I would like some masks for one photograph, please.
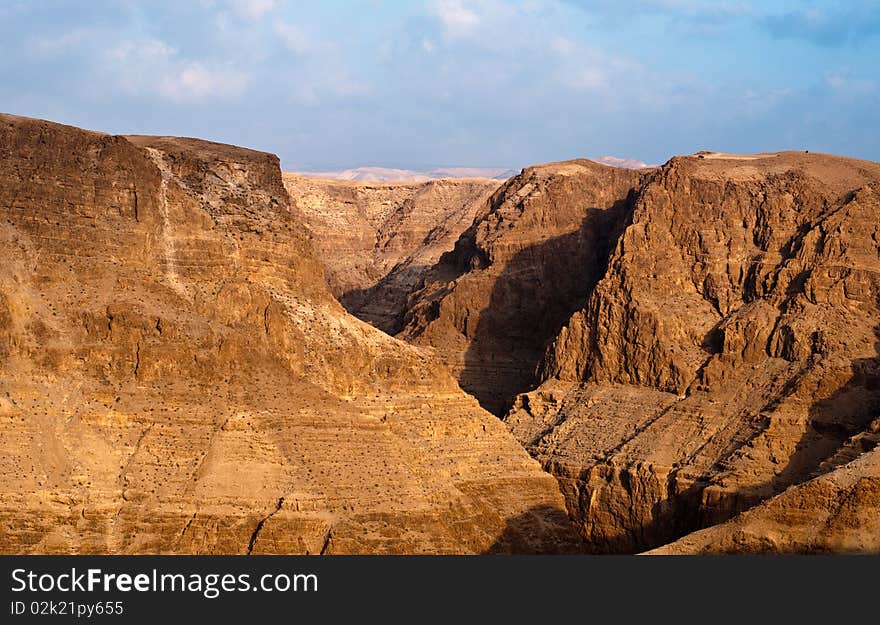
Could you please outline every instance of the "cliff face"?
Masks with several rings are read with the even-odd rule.
[[[420,284],[427,270],[436,263],[442,253],[451,249],[459,236],[471,223],[500,182],[486,179],[448,179],[406,183],[372,183],[310,178],[284,173],[284,183],[293,201],[294,208],[311,233],[318,258],[324,266],[330,290],[350,313],[392,335],[399,331],[407,298]]]
[[[529,168],[495,193],[487,210],[426,276],[425,287],[411,297],[401,338],[435,348],[451,366],[461,385],[497,415],[514,403],[504,421],[535,458],[559,479],[571,513],[592,550],[606,552],[636,551],[661,545],[694,530],[722,522],[792,486],[832,472],[875,445],[868,433],[880,403],[880,164],[802,152],[740,156],[707,153],[673,159],[663,168],[634,172],[578,161]]]
[[[0,115],[0,233],[4,256],[0,282],[0,451],[0,552],[12,553],[404,553],[561,550],[576,549],[558,488],[492,416],[481,410],[429,356],[349,316],[327,291],[306,230],[290,206],[275,156],[191,139],[111,136],[29,119]]]
[[[0,551],[8,553],[458,553],[583,550],[567,519],[572,515],[589,550],[604,552],[638,551],[664,545],[663,553],[878,551],[878,456],[880,401],[880,164],[815,154],[701,155],[673,159],[662,168],[634,172],[579,160],[528,168],[490,195],[491,184],[364,185],[282,178],[275,156],[192,139],[111,136],[33,120],[0,115],[0,454]],[[334,293],[361,316],[409,341],[404,343],[347,314]],[[506,417],[503,423],[480,408],[477,402]]]
[[[791,488],[727,522],[688,535],[679,540],[649,552],[653,554],[676,555],[747,553],[757,554],[802,553],[832,554],[841,553],[863,554],[880,552],[880,451],[875,449],[864,454],[848,464],[819,477]],[[873,428],[873,445],[878,441],[877,428]]]
[[[582,160],[543,165],[526,169],[496,192],[485,210],[425,278],[424,287],[411,297],[400,337],[419,345],[431,345],[451,368],[462,387],[477,398],[484,407],[500,416],[509,408],[516,394],[534,387],[536,371],[546,346],[603,275],[609,254],[630,213],[631,193],[646,173],[614,168]]]
[[[505,420],[520,440],[560,480],[571,512],[580,520],[582,533],[596,551],[628,551],[654,547],[701,527],[719,523],[793,485],[834,470],[874,444],[866,434],[880,407],[880,164],[813,154],[784,153],[749,157],[708,154],[675,159],[650,176],[635,198],[629,223],[616,242],[605,275],[560,332],[541,364],[542,386],[520,397]],[[802,543],[778,541],[779,550]],[[794,495],[779,500],[790,510]]]

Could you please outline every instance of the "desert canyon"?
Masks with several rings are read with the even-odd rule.
[[[33,119],[0,114],[0,448],[0,553],[398,554],[559,553],[880,553],[880,163],[797,151],[743,155],[703,152],[636,169],[583,160],[534,165],[508,179],[450,178],[390,182],[316,178],[283,172],[275,155],[188,138],[111,135]]]

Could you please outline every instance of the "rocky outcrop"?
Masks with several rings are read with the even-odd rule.
[[[497,191],[484,211],[426,277],[424,287],[410,298],[401,337],[415,344],[433,346],[456,375],[461,386],[495,414],[504,415],[516,394],[535,387],[537,369],[546,347],[574,311],[581,307],[587,296],[605,272],[609,253],[632,212],[633,191],[648,173],[606,166],[583,160],[529,167]]]
[[[452,249],[456,239],[471,223],[500,182],[486,179],[445,179],[422,182],[372,183],[309,178],[285,172],[284,181],[299,216],[309,229],[331,291],[350,313],[392,335],[399,331],[407,298],[421,283],[427,270],[436,263],[442,253]]]
[[[34,120],[0,115],[0,237],[5,255],[0,280],[0,451],[0,551],[7,553],[456,553],[577,549],[556,483],[521,448],[498,420],[483,411],[425,351],[394,339],[348,315],[327,290],[306,229],[288,202],[276,156],[190,139],[112,136]]]
[[[771,497],[763,510],[791,513],[791,526],[813,526],[824,513],[804,493],[828,492],[837,478],[821,476],[865,451],[850,441],[864,439],[880,407],[880,164],[815,154],[792,153],[740,156],[707,154],[672,159],[640,188],[601,279],[579,309],[567,320],[541,363],[542,386],[518,398],[506,421],[521,442],[559,479],[569,505],[593,551],[635,551],[658,546],[694,530],[719,523]],[[809,544],[793,534],[765,545],[766,549],[849,549],[848,545],[872,545],[849,538]],[[871,484],[867,462],[845,469],[855,484]],[[821,500],[826,508],[841,502],[833,498]],[[790,493],[786,489],[813,479]]]
[[[809,553],[829,554],[846,553],[859,554],[880,552],[880,450],[874,450],[835,470],[789,489],[725,523],[693,533],[649,553],[659,555],[748,553],[752,554]],[[878,437],[875,431],[871,444],[876,445]]]

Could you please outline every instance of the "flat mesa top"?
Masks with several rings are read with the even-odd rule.
[[[702,151],[697,153],[697,156],[705,159],[716,160],[724,160],[747,161],[778,157],[779,153],[740,154],[738,154],[719,152]]]
[[[813,178],[837,192],[846,192],[865,185],[875,183],[880,176],[880,163],[808,151],[786,151],[752,154],[733,154],[718,152],[703,151],[690,156],[676,157],[669,162],[685,167],[693,176],[704,179],[714,179],[745,180],[761,178],[769,175],[794,173]]]

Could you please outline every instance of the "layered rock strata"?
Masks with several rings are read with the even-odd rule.
[[[722,522],[789,487],[822,474],[851,457],[850,441],[863,436],[880,409],[880,309],[880,165],[823,155],[780,153],[748,158],[710,155],[673,159],[639,191],[630,223],[618,241],[606,274],[558,336],[542,364],[545,383],[519,400],[506,420],[521,441],[560,479],[571,511],[580,520],[582,533],[597,551],[637,550],[660,545],[692,530]]]
[[[875,449],[860,456],[849,463],[804,483],[790,488],[725,523],[689,534],[679,540],[649,552],[654,555],[738,554],[851,554],[880,553],[880,451]],[[873,444],[878,441],[875,430]]]
[[[411,297],[400,337],[415,344],[432,346],[452,369],[462,387],[480,400],[481,405],[501,416],[510,408],[516,394],[534,387],[537,370],[546,347],[574,311],[582,305],[584,295],[602,276],[615,239],[626,225],[632,192],[646,174],[581,160],[530,167],[498,189],[484,211],[426,277],[422,288]]]
[[[403,336],[416,343],[433,346],[455,366],[461,383],[497,413],[516,389],[535,389],[518,395],[505,420],[518,439],[561,483],[568,505],[592,551],[631,552],[656,547],[695,530],[723,522],[764,501],[809,501],[775,497],[793,486],[806,490],[873,447],[870,431],[880,408],[880,164],[818,154],[788,152],[743,156],[709,153],[674,158],[662,168],[633,173],[581,162],[545,165],[510,181],[493,199],[491,213],[462,236],[453,253],[443,257],[411,304]],[[571,225],[591,213],[604,217],[570,236],[553,236],[560,219]],[[487,279],[498,265],[509,266],[503,279]],[[806,544],[777,542],[780,551]],[[867,464],[850,465],[859,476]]]
[[[3,252],[0,292],[0,551],[7,553],[461,553],[577,550],[556,482],[527,455],[497,419],[480,409],[424,351],[392,338],[347,314],[328,291],[304,226],[290,206],[276,156],[192,139],[113,136],[7,115],[0,116],[0,236]]]
[[[490,179],[444,179],[419,182],[375,183],[309,178],[285,172],[284,183],[293,201],[294,208],[311,233],[318,258],[324,267],[330,290],[350,313],[392,335],[399,332],[407,299],[420,285],[427,270],[437,262],[441,254],[451,249],[461,233],[470,226],[474,218],[500,183]]]

